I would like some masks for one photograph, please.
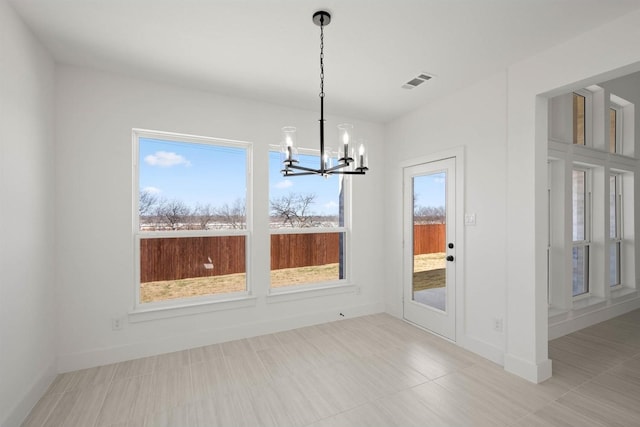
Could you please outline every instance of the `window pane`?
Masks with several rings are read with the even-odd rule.
[[[279,234],[277,229],[300,229],[345,227],[345,200],[342,176],[335,175],[324,178],[317,175],[282,177],[282,160],[279,152],[270,152],[270,190],[270,228],[273,229],[271,237],[271,287],[278,287],[330,282],[346,279],[346,269],[345,246],[346,232],[331,232]],[[315,168],[320,166],[319,156],[300,154],[298,160],[300,165]]]
[[[165,231],[246,228],[245,202],[246,198],[247,177],[246,166],[247,150],[242,148],[218,145],[171,141],[140,137],[139,142],[139,225],[141,231]]]
[[[580,145],[585,145],[585,121],[586,97],[573,93],[573,143]]]
[[[589,250],[588,246],[579,246],[577,247],[573,247],[572,255],[573,267],[573,285],[572,283],[573,296],[584,294],[589,292],[588,274],[589,258]]]
[[[213,237],[151,238],[140,239],[140,302],[145,303],[164,300],[225,293],[241,292],[246,290],[245,236],[217,236]]]
[[[618,178],[616,175],[612,175],[609,177],[610,185],[610,204],[609,208],[610,218],[610,238],[614,239],[618,237],[619,233],[618,232],[619,228],[618,225],[618,211],[619,207],[617,202],[618,198],[617,194],[618,194],[617,188]]]
[[[277,287],[334,281],[346,278],[344,270],[346,264],[345,253],[343,249],[345,233],[307,233],[303,234],[271,234],[271,287]]]
[[[616,136],[617,127],[616,129],[617,121],[617,111],[611,107],[609,110],[609,123],[610,121],[609,128],[609,148],[611,153],[617,153],[616,146],[616,142],[617,134]]]
[[[610,269],[609,280],[610,286],[616,286],[621,283],[620,276],[620,242],[615,242],[610,245],[610,255],[609,253],[610,261]]]
[[[270,163],[269,171],[270,175],[270,228],[279,228],[335,227],[343,226],[343,205],[342,178],[336,175],[325,178],[316,175],[289,177],[283,177],[281,173],[282,166],[280,153],[271,151],[269,159]],[[301,166],[319,168],[319,156],[305,155],[299,155],[298,159]]]
[[[573,241],[582,241],[586,240],[586,178],[586,171],[573,170],[572,198],[573,212]]]

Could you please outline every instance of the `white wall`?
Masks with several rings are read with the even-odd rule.
[[[268,191],[267,153],[269,144],[278,144],[282,125],[298,126],[298,141],[307,141],[310,148],[318,147],[318,112],[298,110],[179,88],[61,65],[57,71],[56,196],[58,209],[56,222],[58,263],[57,281],[60,302],[58,339],[60,370],[65,371],[127,359],[337,319],[342,311],[347,317],[381,311],[383,266],[379,234],[383,228],[383,201],[379,193],[383,180],[381,154],[382,126],[328,116],[327,129],[342,121],[352,121],[358,133],[370,140],[370,174],[353,178],[353,278],[360,291],[349,293],[277,302],[266,302],[269,278]],[[132,231],[132,154],[131,131],[133,127],[249,141],[254,143],[254,224],[252,266],[254,293],[258,298],[255,306],[137,323],[127,323],[123,331],[112,331],[111,318],[126,316],[133,305],[134,285],[134,261]]]
[[[634,12],[512,66],[503,73],[478,83],[390,124],[385,134],[386,156],[393,172],[385,184],[385,197],[390,200],[385,214],[390,228],[385,235],[386,257],[392,266],[387,275],[386,299],[387,309],[396,316],[402,316],[401,211],[402,178],[400,166],[403,161],[459,146],[465,147],[465,213],[477,213],[477,226],[464,227],[464,282],[456,284],[463,293],[463,321],[458,338],[460,344],[497,361],[503,358],[505,369],[538,383],[551,375],[551,364],[548,358],[548,325],[546,291],[546,260],[547,98],[555,95],[621,76],[640,69],[640,46],[635,42],[640,36],[640,12]],[[504,336],[493,331],[491,317],[505,316]]]
[[[508,71],[508,110],[507,237],[507,317],[505,369],[535,381],[543,380],[551,374],[551,364],[548,359],[548,319],[546,295],[546,252],[547,208],[546,204],[547,172],[547,105],[549,97],[627,74],[639,70],[640,46],[636,42],[640,36],[640,28],[637,24],[640,12],[636,11],[510,67]]]
[[[17,426],[48,386],[55,373],[56,348],[55,344],[56,304],[54,288],[54,261],[53,251],[54,213],[53,110],[54,66],[51,59],[5,1],[0,1],[0,426]]]
[[[458,307],[463,321],[457,328],[457,342],[501,364],[504,350],[504,335],[493,330],[493,318],[505,318],[505,276],[506,238],[504,224],[506,220],[506,83],[506,74],[499,73],[391,123],[385,132],[386,146],[385,156],[391,172],[385,183],[385,198],[389,200],[385,214],[389,225],[385,237],[386,257],[390,266],[386,279],[385,300],[388,312],[402,318],[402,234],[402,163],[422,156],[433,155],[454,147],[464,147],[466,164],[456,166],[465,168],[464,205],[457,208],[476,215],[476,224],[457,231],[457,259],[464,264],[464,279],[456,280],[457,292],[464,293],[464,307]]]

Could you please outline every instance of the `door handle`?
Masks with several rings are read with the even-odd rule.
[[[449,254],[446,258],[446,260],[450,262],[454,261],[454,256],[450,255]]]

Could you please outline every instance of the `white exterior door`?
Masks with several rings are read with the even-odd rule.
[[[455,227],[456,211],[456,158],[452,157],[404,168],[404,193],[403,197],[404,209],[404,295],[403,302],[405,319],[455,342],[456,297],[456,232]]]

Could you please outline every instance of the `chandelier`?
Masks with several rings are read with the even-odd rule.
[[[338,150],[337,164],[333,165],[333,160],[325,146],[324,137],[324,126],[325,122],[324,115],[324,27],[330,23],[331,15],[326,11],[321,10],[313,13],[313,22],[320,27],[320,136],[320,167],[316,169],[301,165],[297,157],[296,136],[296,128],[289,126],[282,128],[282,144],[281,149],[283,157],[283,168],[281,172],[285,176],[318,175],[326,177],[335,174],[343,174],[364,175],[368,169],[364,144],[361,143],[358,150],[357,161],[355,159],[355,144],[352,140],[353,125],[347,123],[338,125],[338,141],[343,145]]]

